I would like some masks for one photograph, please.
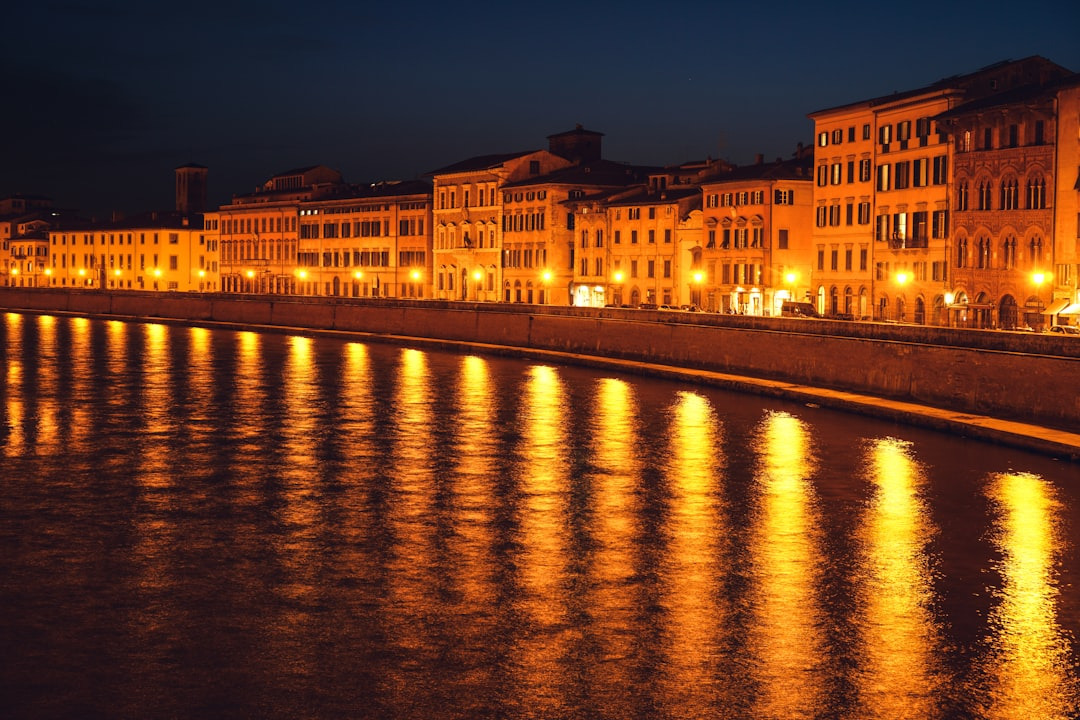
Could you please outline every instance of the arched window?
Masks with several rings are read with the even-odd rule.
[[[968,248],[968,241],[966,237],[962,237],[957,240],[956,251],[956,267],[962,268],[967,266]]]
[[[1000,186],[1000,208],[1004,210],[1013,210],[1018,208],[1018,197],[1017,193],[1018,187],[1017,181],[1014,176],[1001,179]]]
[[[986,269],[991,267],[991,239],[982,237],[977,240],[976,246],[977,252],[976,263],[976,267],[982,269]]]
[[[1043,256],[1043,246],[1041,236],[1033,236],[1028,243],[1028,264],[1032,267],[1037,267],[1042,264]]]
[[[1005,237],[1002,243],[1001,260],[1001,267],[1008,269],[1012,269],[1016,267],[1016,239],[1014,235],[1010,235]]]
[[[1036,175],[1028,178],[1026,192],[1028,209],[1044,209],[1046,206],[1046,190],[1045,181],[1043,177]]]
[[[967,180],[958,183],[957,188],[957,211],[964,211],[968,210],[968,196],[969,190]]]
[[[977,209],[983,211],[987,211],[992,209],[991,201],[992,185],[989,180],[983,180],[977,185],[978,199]]]

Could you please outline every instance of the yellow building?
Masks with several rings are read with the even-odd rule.
[[[962,325],[1008,329],[1019,327],[1043,328],[1047,324],[1065,324],[1080,315],[1080,307],[1076,307],[1077,249],[1077,198],[1080,193],[1076,170],[1080,165],[1080,141],[1077,127],[1080,108],[1080,83],[1075,75],[1063,79],[1062,69],[1043,61],[1026,70],[1027,84],[1018,89],[966,103],[938,116],[952,139],[955,169],[952,264],[953,322]]]
[[[881,320],[938,324],[949,323],[948,305],[954,294],[949,261],[952,249],[949,186],[952,176],[953,148],[936,118],[960,105],[1022,86],[1041,74],[1065,71],[1038,57],[993,65],[970,74],[951,77],[925,87],[811,113],[815,126],[814,239],[813,296],[820,312]]]
[[[702,237],[699,245],[691,249],[692,283],[703,309],[728,313],[758,315],[779,315],[781,302],[793,299],[804,301],[809,292],[814,251],[812,239],[813,203],[811,174],[812,160],[807,152],[791,160],[765,163],[759,158],[756,164],[735,168],[702,185]]]
[[[445,299],[518,302],[567,303],[570,280],[567,214],[558,204],[569,191],[564,183],[557,189],[529,185],[555,171],[600,160],[602,134],[579,127],[572,130],[548,136],[549,149],[479,156],[433,171],[434,224],[434,297]],[[504,186],[515,185],[512,191],[504,193]]]
[[[298,293],[344,297],[396,297],[419,298],[430,297],[432,204],[431,185],[424,181],[405,181],[352,187],[345,196],[304,202],[299,205],[300,235],[296,274]]]
[[[58,214],[52,210],[52,201],[44,196],[14,195],[0,199],[0,286],[25,287],[44,286],[49,283],[46,275],[48,250],[47,233],[48,227],[57,220]]]
[[[218,251],[215,240],[208,239],[203,229],[203,216],[174,213],[149,213],[144,215],[108,223],[85,223],[49,231],[49,273],[51,286],[60,287],[199,292],[220,291]]]
[[[338,172],[324,166],[311,166],[287,171],[273,176],[253,193],[233,196],[231,203],[206,214],[206,232],[220,240],[222,289],[226,292],[294,294],[299,290],[298,266],[300,205],[305,201],[338,197],[349,193],[350,189]]]
[[[543,176],[510,183],[503,187],[503,211],[504,301],[564,305],[589,305],[587,290],[603,283],[605,275],[605,227],[584,222],[583,203],[587,198],[606,197],[610,192],[641,181],[641,173],[631,166],[597,159],[568,167]]]
[[[676,306],[690,303],[690,289],[687,273],[680,262],[677,240],[681,224],[695,211],[700,211],[702,199],[699,185],[668,185],[662,189],[655,185],[642,187],[610,198],[605,205],[610,229],[609,270],[612,304],[636,306]]]

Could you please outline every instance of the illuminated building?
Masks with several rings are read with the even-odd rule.
[[[952,306],[955,324],[1012,329],[1020,325],[1040,329],[1050,317],[1052,323],[1068,324],[1068,318],[1080,316],[1077,295],[1078,230],[1077,225],[1080,155],[1080,76],[1074,75],[1061,79],[1060,67],[1041,64],[1023,75],[1024,85],[955,107],[937,118],[953,140],[954,176],[953,250],[951,256],[955,302]]]
[[[48,245],[47,240],[47,229],[56,219],[57,214],[52,209],[52,201],[44,196],[13,195],[0,200],[0,286],[27,287],[48,285],[47,278],[44,274],[47,264]]]
[[[549,264],[550,234],[568,233],[565,216],[557,204],[565,185],[557,192],[550,188],[526,189],[530,182],[562,169],[601,159],[601,134],[578,127],[573,130],[549,136],[549,149],[473,157],[433,171],[434,267],[433,296],[442,299],[551,303],[544,287],[559,288],[565,298],[568,267],[543,273]],[[510,184],[518,186],[507,195],[503,187]],[[508,238],[512,246],[504,248],[504,237]],[[550,262],[559,262],[553,250]]]
[[[760,157],[754,165],[734,168],[702,184],[702,242],[691,250],[690,264],[693,269],[690,282],[699,292],[704,309],[751,315],[779,315],[783,300],[804,300],[809,286],[813,256],[812,235],[812,157],[800,147],[794,159],[764,163]]]
[[[607,235],[606,221],[598,225],[589,222],[587,198],[609,197],[611,192],[643,180],[639,171],[627,165],[598,159],[558,170],[543,176],[506,184],[503,189],[503,301],[563,305],[603,305],[602,296],[595,289],[603,286],[607,261],[605,242]]]
[[[610,241],[608,274],[614,285],[612,292],[615,303],[636,306],[642,304],[675,306],[689,303],[690,288],[682,268],[689,264],[680,260],[677,239],[694,212],[700,217],[701,190],[698,185],[655,182],[660,176],[654,175],[652,184],[610,198],[606,204]],[[690,238],[684,245],[691,244],[698,238]]]
[[[298,259],[300,206],[305,201],[337,197],[348,193],[349,189],[338,172],[324,166],[309,166],[274,175],[252,193],[234,196],[229,204],[205,215],[206,233],[220,238],[222,290],[226,292],[261,293],[296,293],[300,282],[306,281],[296,276]],[[317,288],[309,286],[311,293]]]
[[[818,309],[825,314],[845,313],[860,318],[945,325],[949,320],[946,307],[955,296],[949,262],[955,251],[951,235],[949,184],[952,180],[954,148],[939,121],[943,114],[969,103],[1025,85],[1037,77],[1059,77],[1067,71],[1039,57],[1013,62],[1003,62],[966,75],[950,77],[928,86],[811,113],[815,126],[814,241],[815,255],[812,281]]]
[[[299,204],[299,249],[295,272],[298,293],[345,297],[398,297],[417,298],[430,297],[431,259],[431,185],[424,181],[406,181],[353,187],[333,199],[313,200]]]
[[[49,232],[49,267],[50,285],[54,287],[97,288],[129,290],[214,292],[220,290],[216,241],[205,236],[202,215],[151,212],[140,216],[103,223],[86,222],[64,225]]]

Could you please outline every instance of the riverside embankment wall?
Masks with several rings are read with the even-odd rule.
[[[134,318],[229,323],[244,326],[273,326],[432,339],[632,360],[780,380],[892,398],[948,409],[1048,425],[1075,432],[1080,425],[1080,338],[902,325],[654,311],[382,299],[272,298],[257,296],[149,293],[0,288],[0,308]]]

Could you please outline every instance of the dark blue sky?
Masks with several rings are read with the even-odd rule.
[[[810,111],[924,85],[1002,60],[1039,55],[1080,71],[1080,9],[1077,2],[971,3],[609,2],[263,2],[242,4],[197,0],[171,6],[142,0],[46,0],[9,11],[0,59],[5,97],[0,174],[0,196],[18,192],[52,196],[59,205],[93,212],[170,208],[174,166],[193,161],[210,167],[210,201],[217,205],[290,167],[325,163],[355,182],[410,178],[469,156],[546,147],[546,136],[581,124],[604,133],[606,158],[636,163],[671,164],[712,155],[745,164],[759,152],[770,158],[790,155],[798,142],[811,142]]]

